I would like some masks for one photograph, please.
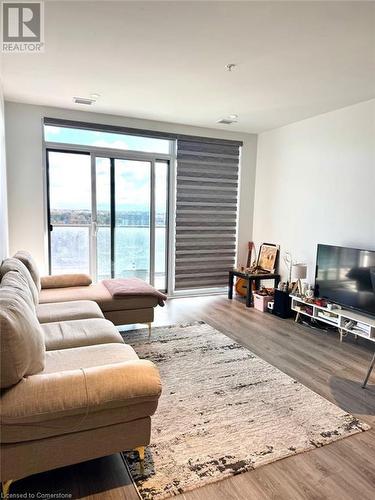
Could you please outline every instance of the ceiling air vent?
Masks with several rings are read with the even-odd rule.
[[[74,103],[79,104],[87,105],[91,105],[96,102],[96,99],[89,98],[77,97],[73,97],[73,99]]]

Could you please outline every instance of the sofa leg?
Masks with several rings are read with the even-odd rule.
[[[145,446],[141,446],[136,448],[133,450],[137,452],[139,456],[140,470],[141,475],[145,474],[144,473],[144,466],[145,450]]]
[[[136,448],[135,448],[134,452],[135,451],[138,453],[140,461],[144,461],[145,455],[145,446],[141,446]]]
[[[2,497],[0,498],[7,498],[9,494],[9,490],[11,485],[14,481],[12,480],[8,480],[6,481],[2,481],[1,485],[2,487]]]
[[[148,327],[149,336],[148,334],[148,339],[149,341],[151,337],[151,333],[152,323],[150,322],[147,323]]]

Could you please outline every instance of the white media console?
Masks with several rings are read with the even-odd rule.
[[[290,295],[292,300],[291,305],[292,310],[296,312],[296,322],[298,322],[301,315],[323,322],[337,328],[340,334],[340,341],[342,341],[344,336],[350,334],[367,339],[371,341],[375,342],[375,320],[368,317],[352,311],[339,308],[332,309],[307,302],[304,298],[294,295]],[[369,369],[362,387],[365,387],[375,363],[375,352],[374,354]]]

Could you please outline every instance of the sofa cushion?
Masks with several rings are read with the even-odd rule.
[[[120,363],[124,361],[133,361],[139,358],[132,347],[123,343],[109,343],[111,344],[95,345],[59,350],[46,351],[46,361],[43,373],[45,374],[77,369],[77,368],[84,369],[97,366]]]
[[[61,288],[83,286],[88,286],[93,282],[90,276],[86,274],[63,274],[57,275],[45,276],[41,278],[41,286],[43,289],[56,288]]]
[[[103,314],[95,301],[86,301],[74,301],[55,303],[51,303],[39,304],[36,308],[36,313],[40,323],[48,323],[62,321],[95,318],[104,318]]]
[[[139,360],[133,350],[124,344],[110,344],[106,346],[93,346],[46,353],[46,370],[42,373],[25,379],[5,393],[2,398],[2,441],[15,443],[112,425],[122,422],[137,420],[153,414],[156,408],[161,389],[159,373],[154,364],[145,360]],[[60,362],[56,366],[56,358]],[[103,349],[105,361],[103,364]],[[111,356],[115,361],[111,362]]]
[[[41,283],[39,270],[33,258],[29,252],[23,250],[19,250],[14,256],[14,258],[16,258],[20,260],[26,267],[29,271],[32,278],[36,286],[38,293],[41,289]]]
[[[5,288],[0,288],[0,350],[1,372],[1,388],[6,388],[18,383],[23,377],[41,372],[44,368],[45,362],[45,350],[43,333],[40,325],[35,316],[27,304],[20,296],[16,297]]]
[[[23,275],[29,287],[35,306],[38,304],[39,298],[39,293],[29,271],[25,265],[19,259],[13,258],[6,258],[2,263],[0,267],[0,278],[2,279],[7,272],[12,271],[16,271]]]
[[[119,332],[113,324],[108,320],[97,318],[92,319],[86,319],[42,324],[42,328],[44,332],[46,350],[52,350],[72,348],[93,345],[112,343],[123,343],[123,340]]]
[[[92,300],[96,302],[103,312],[110,311],[141,309],[149,307],[156,307],[158,302],[156,297],[150,296],[132,297],[114,299],[102,282],[98,282],[89,286],[61,288],[57,289],[42,289],[40,295],[40,303],[58,302],[78,300]]]
[[[15,297],[19,296],[27,303],[31,310],[35,315],[36,311],[35,306],[32,294],[27,281],[23,274],[16,271],[8,271],[3,277],[0,284],[0,288],[5,288],[8,290],[9,294],[13,294]]]

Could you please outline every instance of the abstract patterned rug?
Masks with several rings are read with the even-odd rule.
[[[247,349],[203,322],[198,322],[194,324],[153,328],[151,343],[147,343],[147,331],[135,330],[123,333],[124,340],[134,347],[140,358],[149,359],[156,363],[161,373],[163,391],[157,411],[152,420],[151,445],[147,448],[144,473],[140,474],[138,458],[130,452],[125,454],[130,471],[142,498],[160,500],[261,466],[286,457],[320,447],[339,439],[367,430],[369,426],[339,408],[252,353]]]

